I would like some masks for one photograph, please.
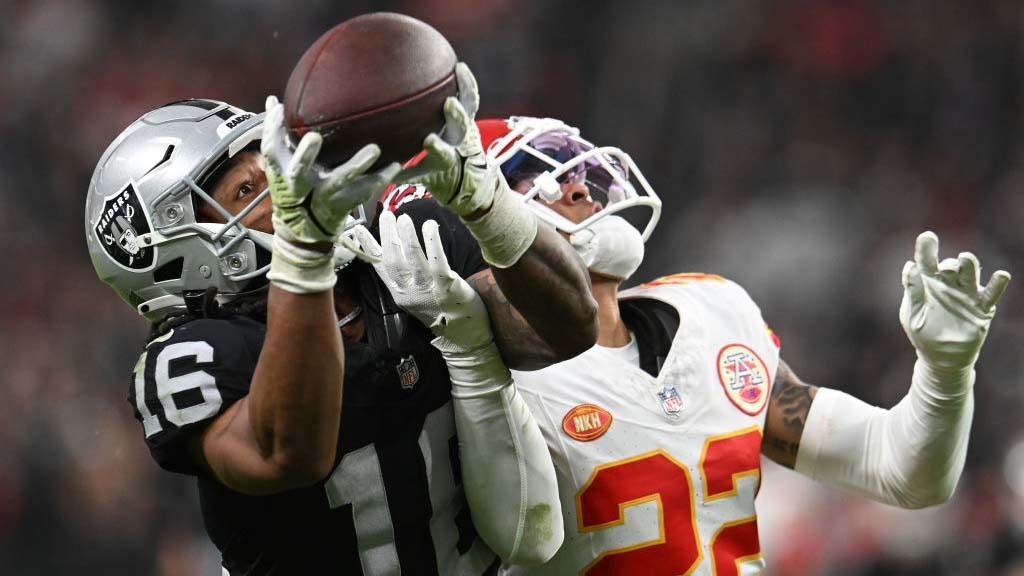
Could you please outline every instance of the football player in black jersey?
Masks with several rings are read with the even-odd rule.
[[[478,321],[459,336],[444,331],[460,317],[481,317],[481,307],[466,307],[468,287],[452,280],[441,284],[461,296],[456,303],[427,288],[416,300],[399,299],[414,315],[402,310],[367,261],[380,260],[381,252],[367,233],[357,234],[350,212],[395,177],[397,166],[366,172],[380,154],[372,144],[330,173],[314,165],[320,137],[309,135],[292,152],[283,141],[280,104],[270,98],[266,119],[208,99],[173,103],[146,114],[119,136],[100,160],[90,185],[85,224],[91,257],[98,274],[155,326],[136,367],[128,394],[154,457],[165,469],[197,476],[204,521],[229,574],[484,574],[496,569],[496,552],[511,561],[538,562],[552,555],[561,539],[557,509],[545,508],[544,481],[551,464],[526,453],[538,437],[509,431],[509,423],[533,424],[507,386],[507,373],[475,369],[488,363],[469,342],[481,334]],[[384,238],[384,251],[398,249],[414,257],[408,232],[436,220],[427,245],[435,264],[439,245],[455,275],[468,279],[487,307],[497,346],[509,367],[537,368],[588,349],[596,337],[596,309],[583,265],[560,236],[514,201],[495,167],[484,160],[473,118],[477,105],[475,82],[460,65],[460,99],[447,104],[447,140],[427,138],[428,161],[404,175],[428,182],[435,197],[403,205],[404,220]],[[459,430],[476,416],[504,422],[507,434],[488,457],[516,459],[510,485],[473,486],[475,493],[494,490],[494,499],[475,497],[472,512],[466,507],[460,443],[457,439],[447,359],[452,362],[466,400],[494,396],[492,413],[464,411]],[[409,284],[387,276],[391,288]],[[482,504],[503,510],[489,515]]]

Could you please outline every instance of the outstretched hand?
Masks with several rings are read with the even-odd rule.
[[[273,95],[267,98],[261,149],[266,165],[266,172],[271,193],[275,231],[285,227],[294,241],[306,243],[334,242],[344,230],[347,218],[353,209],[384,189],[399,172],[400,167],[396,162],[376,172],[366,173],[381,155],[377,144],[368,144],[358,151],[345,163],[329,171],[322,170],[315,162],[323,142],[319,132],[307,132],[292,152],[288,144],[283,119],[283,107]]]
[[[379,261],[373,264],[375,269],[391,293],[396,303],[433,331],[435,335],[444,337],[450,345],[464,351],[469,351],[491,343],[493,339],[488,316],[483,301],[467,282],[450,268],[441,243],[438,224],[430,219],[421,226],[426,252],[421,248],[412,219],[406,214],[396,218],[393,213],[383,212],[380,218],[380,234],[383,253]],[[363,239],[370,234],[363,229],[356,231],[357,237],[364,246],[373,238]]]
[[[475,118],[479,105],[479,93],[476,81],[467,65],[461,62],[456,65],[455,73],[458,86],[458,97],[448,97],[444,104],[445,125],[441,135],[432,133],[425,138],[423,145],[426,155],[420,162],[403,170],[397,178],[401,182],[421,184],[429,190],[434,198],[462,217],[488,208],[492,204],[497,182],[497,167],[489,165],[483,153],[480,134],[475,122]]]
[[[934,368],[946,370],[959,370],[971,367],[977,358],[995,313],[996,305],[1010,281],[1010,274],[1002,270],[995,272],[986,286],[979,285],[980,265],[977,258],[969,252],[963,252],[956,258],[938,259],[938,237],[932,232],[928,231],[919,235],[916,242],[914,260],[906,263],[903,270],[902,279],[905,290],[900,310],[901,323],[920,358]]]

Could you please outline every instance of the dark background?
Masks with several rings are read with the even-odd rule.
[[[1021,138],[1024,32],[1024,5],[1017,1],[726,0],[596,1],[485,0],[373,2],[236,0],[155,3],[71,0],[0,0],[0,240],[5,263],[0,292],[0,574],[217,575],[217,557],[203,533],[191,480],[161,472],[149,458],[126,400],[130,371],[143,343],[146,324],[94,277],[83,240],[83,202],[91,171],[106,145],[139,114],[165,102],[190,97],[219,98],[258,112],[267,93],[281,94],[291,67],[308,45],[334,23],[361,12],[390,9],[422,17],[444,33],[475,72],[482,90],[482,117],[515,114],[554,116],[576,125],[593,141],[621,146],[634,157],[664,201],[664,214],[638,279],[687,270],[720,273],[746,286],[783,342],[783,356],[805,380],[854,393],[870,402],[890,407],[906,393],[915,356],[899,325],[900,271],[920,230],[937,231],[944,257],[972,249],[989,272],[1002,267],[1020,275],[1007,293],[978,367],[977,406],[967,468],[954,502],[926,512],[906,513],[820,489],[792,473],[768,465],[759,502],[762,543],[772,574],[1024,575],[1024,450],[1021,446],[1024,321],[1019,285],[1024,278],[1024,149]]]

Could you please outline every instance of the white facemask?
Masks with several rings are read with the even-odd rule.
[[[571,235],[569,241],[581,257],[589,270],[604,275],[624,280],[630,277],[638,268],[644,258],[644,241],[640,232],[626,220],[616,215],[610,215],[595,222],[586,228]]]

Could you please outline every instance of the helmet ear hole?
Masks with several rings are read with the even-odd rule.
[[[153,274],[154,281],[158,283],[173,280],[180,280],[183,272],[183,267],[184,257],[179,257],[170,261],[156,269]]]

